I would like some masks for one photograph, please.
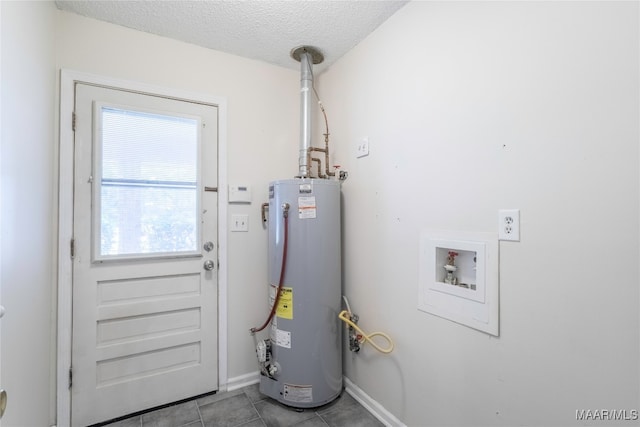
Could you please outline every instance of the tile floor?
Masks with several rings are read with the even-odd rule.
[[[379,421],[346,392],[334,401],[322,407],[300,411],[285,406],[261,394],[258,389],[258,383],[238,390],[211,395],[122,420],[105,427],[249,427],[348,427],[381,427],[385,425]]]

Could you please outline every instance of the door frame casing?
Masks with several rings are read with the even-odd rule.
[[[70,256],[70,247],[73,236],[74,134],[72,127],[72,117],[75,101],[75,84],[79,82],[194,102],[214,105],[218,107],[218,262],[218,391],[226,391],[228,379],[227,366],[227,285],[228,281],[227,260],[227,104],[226,98],[206,94],[156,86],[138,82],[117,79],[66,69],[60,69],[59,149],[58,156],[58,238],[57,349],[56,376],[56,393],[57,427],[71,426],[71,393],[68,385],[71,362],[72,328],[72,260]]]

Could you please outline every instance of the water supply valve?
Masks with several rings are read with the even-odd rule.
[[[359,352],[360,348],[360,342],[363,336],[359,335],[353,326],[349,325],[348,329],[349,343],[349,350],[353,352]],[[355,324],[357,324],[359,317],[357,314],[349,313],[351,321]]]

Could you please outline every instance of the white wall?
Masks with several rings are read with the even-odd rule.
[[[253,186],[254,202],[250,206],[229,206],[229,213],[247,213],[250,217],[250,232],[229,234],[228,296],[229,316],[228,376],[234,378],[257,370],[250,327],[262,322],[267,314],[266,253],[266,234],[261,225],[259,207],[267,198],[267,184],[269,180],[293,176],[297,171],[298,102],[298,76],[297,72],[88,19],[56,10],[53,2],[2,2],[2,121],[1,170],[2,302],[9,312],[2,320],[2,386],[9,391],[8,411],[2,422],[6,426],[42,426],[55,424],[55,330],[57,195],[56,83],[62,68],[227,98],[228,108],[227,139],[229,183]]]
[[[266,234],[260,218],[260,205],[268,200],[267,185],[269,180],[291,177],[297,172],[298,98],[299,79],[297,72],[149,34],[63,12],[57,12],[57,67],[153,85],[202,93],[226,98],[228,107],[227,139],[229,183],[253,186],[253,203],[249,205],[233,205],[229,207],[229,216],[235,213],[249,213],[249,233],[229,233],[228,247],[229,367],[228,374],[231,378],[257,371],[253,340],[249,333],[251,327],[262,322],[268,313],[266,259]]]
[[[1,259],[0,268],[1,300],[7,311],[0,323],[2,388],[8,391],[7,411],[2,421],[3,426],[46,426],[55,421],[50,410],[53,382],[50,376],[50,358],[54,348],[52,301],[54,290],[55,267],[53,259],[55,212],[53,206],[55,183],[54,167],[55,127],[55,66],[53,36],[55,29],[55,5],[51,2],[2,2],[1,43],[2,68],[1,77],[2,129],[0,145],[0,246]]]
[[[575,409],[639,409],[639,143],[639,14],[637,2],[411,2],[320,77],[319,89],[327,109],[338,158],[351,175],[344,185],[344,288],[364,330],[385,330],[395,339],[396,349],[389,357],[367,348],[346,358],[345,374],[361,388],[409,426],[448,425],[576,425]],[[497,232],[497,213],[500,208],[521,208],[521,243],[500,243],[501,333],[499,339],[417,310],[418,238],[421,229]],[[359,137],[370,137],[370,157],[355,159],[353,151]]]
[[[393,355],[382,356],[365,347],[357,356],[347,355],[345,370],[350,379],[408,425],[575,425],[575,409],[639,408],[639,296],[638,3],[512,2],[411,2],[319,78],[319,90],[328,111],[336,161],[351,173],[344,185],[344,289],[365,330],[385,330],[397,341]],[[251,231],[229,234],[229,377],[256,371],[249,328],[263,320],[266,308],[266,235],[260,227],[259,210],[269,180],[290,177],[297,172],[298,73],[57,11],[51,2],[1,2],[1,83],[0,204],[1,302],[9,310],[0,323],[2,384],[10,400],[4,426],[42,426],[55,422],[53,381],[49,367],[54,353],[51,309],[55,295],[55,151],[56,70],[63,68],[228,97],[228,182],[254,186],[254,204],[229,207],[229,213],[249,213]],[[495,232],[498,208],[521,208],[522,242],[501,244],[501,335],[498,339],[416,310],[419,233],[423,228]],[[362,135],[371,138],[371,156],[356,161],[351,150]]]

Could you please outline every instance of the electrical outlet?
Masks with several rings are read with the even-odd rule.
[[[519,209],[503,209],[499,211],[499,224],[498,239],[505,241],[520,241],[520,213]]]
[[[364,157],[369,155],[369,142],[368,137],[364,137],[358,144],[356,148],[356,158],[359,158]]]

